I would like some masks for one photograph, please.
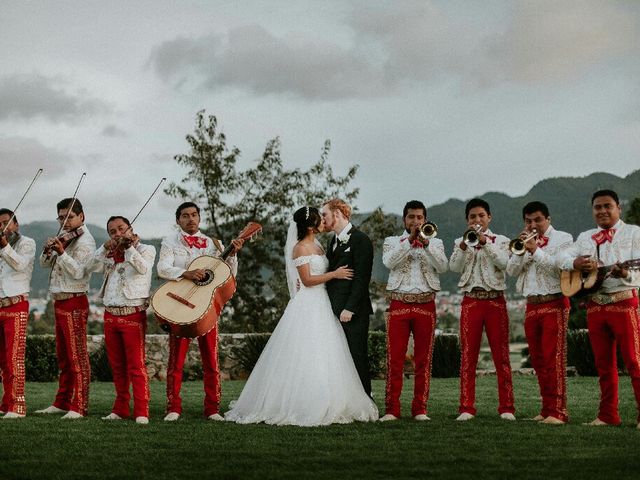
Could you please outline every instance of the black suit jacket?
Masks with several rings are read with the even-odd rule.
[[[354,277],[350,280],[335,279],[327,282],[326,286],[334,314],[339,317],[340,313],[345,309],[352,312],[356,315],[368,315],[373,313],[369,292],[369,285],[371,277],[373,261],[373,246],[371,241],[365,233],[354,227],[349,231],[350,237],[346,244],[338,244],[334,252],[334,245],[337,241],[338,236],[334,235],[328,245],[326,254],[329,261],[329,271],[333,271],[342,266],[346,266],[354,270]]]

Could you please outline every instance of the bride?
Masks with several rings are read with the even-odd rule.
[[[295,212],[289,228],[285,250],[286,270],[291,298],[237,401],[225,415],[226,420],[241,423],[263,423],[279,425],[315,426],[356,421],[375,421],[378,417],[377,407],[364,391],[351,357],[342,328],[332,311],[324,284],[334,278],[351,279],[353,271],[344,267],[327,273],[328,260],[314,235],[323,231],[323,221],[316,207],[303,207]]]

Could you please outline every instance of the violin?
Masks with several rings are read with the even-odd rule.
[[[47,241],[44,246],[43,250],[43,254],[48,257],[52,255],[53,248],[55,245],[57,240],[61,242],[65,249],[72,241],[86,233],[82,225],[76,229],[65,232],[58,236],[54,238]]]
[[[106,254],[107,258],[112,258],[116,259],[123,258],[125,252],[129,247],[134,246],[134,247],[139,243],[139,238],[135,233],[130,236],[123,236],[116,240],[108,240],[105,244],[105,248],[108,250]]]

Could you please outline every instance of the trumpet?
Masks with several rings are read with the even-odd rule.
[[[437,236],[438,230],[438,226],[434,223],[429,221],[421,225],[418,230],[418,236],[420,241],[424,243]]]
[[[482,229],[481,225],[476,225],[472,228],[470,228],[463,233],[463,240],[465,244],[469,247],[474,247],[478,245],[480,241],[479,234],[480,230]]]
[[[525,244],[530,240],[538,236],[538,233],[536,229],[533,229],[529,235],[523,239],[519,237],[511,240],[509,244],[509,249],[514,255],[518,255],[520,256],[525,254],[526,252]]]

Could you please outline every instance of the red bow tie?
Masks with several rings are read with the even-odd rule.
[[[411,243],[411,248],[424,248],[425,245],[417,239],[412,242]],[[410,237],[406,237],[402,239],[401,242],[403,242],[409,238]]]
[[[609,229],[604,229],[600,231],[593,235],[592,234],[592,238],[598,246],[606,242],[612,242],[613,237],[616,231],[614,228],[607,228]]]
[[[194,248],[202,249],[207,247],[207,242],[206,238],[201,237],[193,235],[183,235],[183,237],[185,241],[190,248]]]
[[[485,234],[485,237],[491,241],[491,243],[495,243],[496,237],[497,236]],[[479,244],[474,247],[476,250],[480,250],[482,247],[483,246]]]
[[[124,262],[125,258],[124,252],[118,249],[117,250],[108,252],[107,254],[107,258],[111,258],[113,259],[115,264],[122,263]]]
[[[537,238],[536,242],[537,246],[541,248],[546,246],[548,243],[549,239],[550,238],[545,236],[541,236]]]

